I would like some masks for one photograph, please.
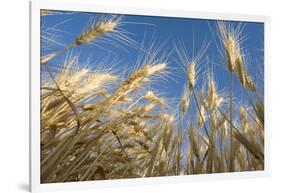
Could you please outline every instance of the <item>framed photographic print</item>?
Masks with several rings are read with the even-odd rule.
[[[30,185],[33,192],[41,191],[90,187],[122,186],[126,185],[183,182],[194,180],[204,180],[263,176],[269,173],[268,146],[268,94],[268,43],[269,17],[259,16],[192,12],[177,10],[161,10],[108,6],[96,4],[34,1],[30,4],[31,23],[30,36],[30,102],[31,106],[30,125]]]

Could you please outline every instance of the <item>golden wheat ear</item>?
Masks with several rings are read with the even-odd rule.
[[[223,48],[227,62],[226,61],[228,69],[230,72],[234,72],[236,69],[237,65],[240,65],[240,68],[242,68],[243,60],[243,56],[241,48],[241,43],[243,39],[242,34],[241,26],[235,26],[230,23],[225,22],[221,21],[222,22],[218,22],[218,35],[223,47]]]
[[[92,42],[96,40],[96,39],[109,34],[110,33],[117,33],[118,31],[117,29],[120,24],[121,20],[121,17],[112,17],[110,18],[101,18],[99,21],[95,22],[88,28],[84,31],[76,38],[74,42],[63,49],[58,51],[41,57],[41,64],[48,62],[48,61],[57,56],[68,50],[77,46],[84,45]],[[120,37],[125,38],[119,34],[121,34],[122,33],[118,33]]]
[[[116,32],[115,31],[116,29],[119,24],[120,23],[116,20],[110,20],[106,21],[101,21],[96,24],[85,31],[81,33],[81,34],[74,42],[76,45],[80,45],[87,44],[95,40],[99,37],[106,35],[108,33]]]
[[[189,96],[190,97],[187,92],[187,89],[184,89],[183,93],[181,97],[181,113],[182,117],[184,117],[188,108],[190,104],[190,100]]]
[[[177,56],[179,60],[179,64],[183,67],[183,69],[186,73],[187,80],[188,82],[189,90],[192,91],[195,87],[197,81],[201,72],[203,66],[202,63],[202,58],[205,54],[210,44],[210,42],[208,41],[203,41],[201,46],[195,55],[195,53],[192,54],[192,57],[188,54],[185,47],[182,42],[175,44],[175,49]]]

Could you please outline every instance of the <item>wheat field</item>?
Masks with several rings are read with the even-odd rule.
[[[41,55],[41,164],[41,183],[105,180],[163,176],[169,176],[248,171],[264,170],[264,112],[263,87],[254,78],[253,71],[249,70],[252,64],[247,57],[244,36],[252,34],[243,34],[243,27],[232,24],[226,21],[217,21],[214,33],[218,38],[219,42],[212,42],[208,40],[202,43],[198,52],[194,54],[180,42],[175,41],[173,49],[164,55],[158,50],[166,48],[158,44],[153,40],[150,44],[140,43],[128,32],[124,31],[124,25],[135,25],[124,21],[127,16],[111,15],[104,15],[95,19],[69,44],[63,44],[60,49]],[[94,65],[82,65],[75,50],[97,43],[100,48],[105,44],[113,49],[121,49],[127,47],[140,50],[141,53],[132,66],[132,70],[123,69],[101,63]],[[172,61],[177,63],[179,69],[184,72],[182,76],[184,83],[181,89],[181,94],[174,98],[166,97],[165,92],[154,86],[167,81],[173,81],[175,67],[170,65]],[[217,81],[216,66],[208,65],[212,61],[203,59],[207,57],[210,44],[216,44],[220,56],[213,56],[219,59],[228,82],[223,86]],[[47,48],[59,42],[59,37],[55,36],[52,31],[41,27],[41,49]],[[49,10],[41,10],[41,17],[47,19],[63,13]],[[243,96],[243,100],[237,100],[237,86]],[[63,57],[63,64],[58,63],[58,57]],[[146,26],[151,24],[139,24]]]

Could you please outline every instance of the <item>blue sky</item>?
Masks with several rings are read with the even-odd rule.
[[[210,44],[203,58],[203,61],[208,57],[211,62],[207,63],[203,62],[203,70],[213,65],[214,69],[215,78],[218,83],[219,90],[229,87],[229,76],[222,61],[216,46],[219,41],[216,35],[216,20],[158,17],[130,15],[124,15],[123,20],[124,24],[121,29],[131,33],[130,38],[140,43],[145,39],[147,43],[145,46],[149,46],[149,41],[153,40],[160,43],[166,42],[162,49],[164,55],[158,54],[164,57],[167,52],[174,51],[175,42],[181,41],[187,49],[186,52],[190,55],[196,54],[206,39]],[[99,17],[102,14],[76,12],[74,13],[66,13],[41,17],[41,22],[44,28],[49,27],[50,32],[55,33],[57,41],[66,45],[72,43],[89,22],[91,18]],[[109,61],[113,60],[118,61],[118,69],[133,67],[139,54],[139,50],[126,45],[121,46],[128,50],[126,51],[110,44],[102,45],[106,50],[101,49],[99,44],[94,44],[85,45],[77,47],[72,50],[73,55],[79,54],[81,65],[90,59],[92,65],[91,68],[95,69],[95,63],[109,57]],[[247,55],[248,65],[248,71],[253,77],[260,88],[263,88],[263,76],[258,75],[260,70],[263,75],[263,57],[264,27],[263,23],[243,22],[243,34],[246,38],[242,45]],[[159,89],[169,98],[177,98],[181,95],[183,86],[186,80],[184,72],[180,68],[178,63],[175,59],[177,55],[172,54],[168,60],[168,65],[177,71],[173,77],[176,81],[170,80],[163,83]],[[234,89],[237,100],[243,100],[243,95],[238,81],[236,79]],[[42,55],[62,49],[64,47],[55,44],[51,49],[46,49],[42,47]],[[50,65],[62,63],[63,60],[67,53],[65,53],[53,59]],[[231,22],[236,26],[240,22]]]

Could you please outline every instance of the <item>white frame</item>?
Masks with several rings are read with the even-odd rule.
[[[38,192],[56,190],[64,190],[88,188],[115,187],[155,184],[178,183],[194,181],[219,180],[248,178],[269,176],[270,172],[270,143],[270,119],[269,113],[270,107],[270,102],[269,97],[270,89],[269,85],[270,81],[269,50],[269,42],[270,18],[266,16],[229,14],[216,13],[194,12],[179,10],[173,10],[153,9],[134,7],[120,7],[89,3],[73,2],[45,1],[35,0],[30,3],[30,190],[33,192]],[[266,118],[265,125],[265,167],[264,171],[239,172],[231,173],[207,174],[184,176],[162,177],[145,178],[112,180],[104,181],[77,182],[65,183],[40,184],[40,99],[40,9],[49,9],[71,11],[79,11],[124,14],[146,15],[153,16],[162,16],[175,17],[192,18],[209,19],[230,20],[239,21],[262,22],[264,23],[265,32],[264,43],[264,60],[265,72],[264,76],[265,92],[265,114]]]

